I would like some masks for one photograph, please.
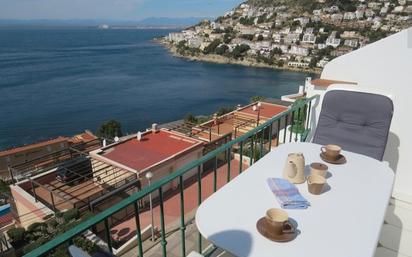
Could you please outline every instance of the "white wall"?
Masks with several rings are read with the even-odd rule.
[[[391,167],[396,173],[395,187],[393,196],[404,201],[412,202],[412,89],[412,27],[391,36],[333,60],[327,64],[322,73],[321,78],[346,81],[357,82],[360,88],[382,93],[390,95],[394,102],[394,113],[389,140],[384,159],[388,161]]]

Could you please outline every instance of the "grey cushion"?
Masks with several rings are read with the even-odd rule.
[[[368,93],[339,90],[332,90],[325,94],[320,115],[313,142],[323,145],[330,144],[335,144],[339,145],[345,150],[365,155],[380,160],[382,160],[384,154],[393,113],[393,104],[391,99],[386,96]]]

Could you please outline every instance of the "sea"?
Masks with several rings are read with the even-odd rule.
[[[204,115],[214,113],[218,108],[247,104],[252,96],[256,95],[274,98],[279,98],[283,95],[297,92],[298,86],[304,84],[305,77],[314,75],[287,71],[191,61],[174,57],[161,45],[153,42],[153,38],[166,35],[173,30],[155,29],[103,29],[81,27],[59,28],[29,27],[0,28],[0,149],[4,149],[64,135],[74,135],[88,129],[95,132],[103,122],[114,119],[120,122],[124,133],[132,133],[150,127],[152,123],[162,124],[183,118],[187,114]]]

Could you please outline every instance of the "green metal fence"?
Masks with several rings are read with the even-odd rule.
[[[239,175],[243,170],[243,162],[244,158],[249,158],[249,166],[269,152],[275,146],[285,143],[300,141],[305,141],[308,134],[312,126],[310,120],[312,104],[319,96],[313,96],[297,103],[290,107],[287,111],[275,116],[264,123],[244,134],[208,153],[199,159],[186,165],[175,171],[171,174],[153,183],[127,198],[76,226],[29,253],[24,257],[33,257],[46,256],[54,251],[59,246],[72,243],[74,238],[97,225],[103,223],[105,227],[105,237],[109,249],[112,253],[112,247],[113,243],[111,237],[109,223],[109,218],[118,212],[133,205],[136,228],[137,251],[136,256],[144,257],[140,218],[141,208],[138,201],[157,191],[158,195],[158,201],[160,212],[160,242],[163,256],[167,257],[167,245],[164,203],[164,187],[174,180],[178,181],[178,187],[177,194],[180,194],[180,212],[181,256],[186,256],[186,232],[187,221],[185,220],[184,175],[190,171],[197,169],[196,184],[197,182],[197,204],[200,205],[202,201],[202,177],[205,171],[202,169],[202,165],[206,162],[214,161],[214,166],[211,171],[213,175],[213,191],[216,192],[217,188],[218,157],[224,155],[225,157],[227,169],[227,182],[231,181],[231,168],[232,156],[234,152],[239,153]],[[198,251],[202,253],[202,238],[200,234],[198,236]],[[293,126],[301,126],[298,130]],[[301,131],[298,133],[293,133],[293,131]]]

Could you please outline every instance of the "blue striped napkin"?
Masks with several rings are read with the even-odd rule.
[[[275,195],[282,208],[287,209],[304,209],[309,208],[310,204],[299,192],[296,186],[287,180],[278,178],[268,178],[267,181],[270,189]]]

